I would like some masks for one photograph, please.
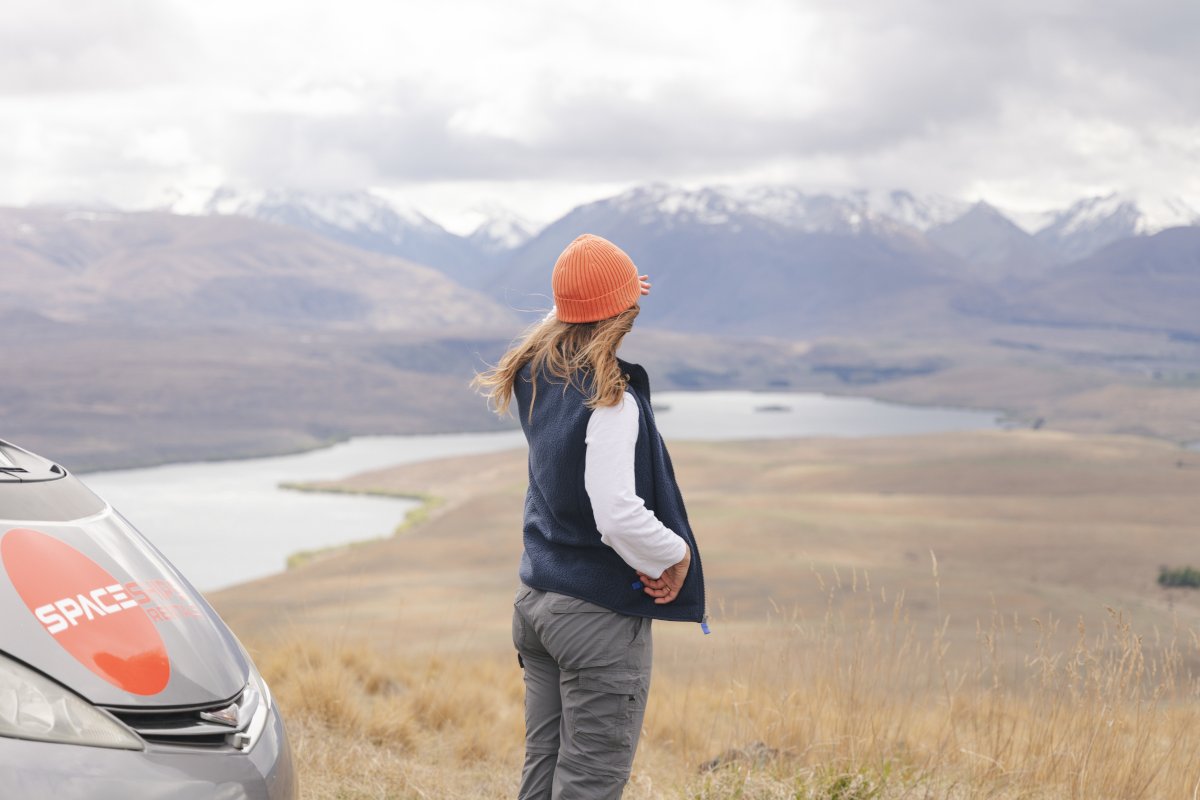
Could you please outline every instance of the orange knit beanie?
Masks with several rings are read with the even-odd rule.
[[[557,318],[565,323],[593,322],[617,315],[635,304],[641,292],[637,268],[627,254],[615,245],[603,238],[592,234],[583,234],[570,243],[557,259],[552,276],[552,284]]]

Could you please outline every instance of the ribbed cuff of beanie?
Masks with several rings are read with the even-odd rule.
[[[561,322],[594,322],[614,316],[626,310],[635,304],[640,293],[640,281],[636,273],[627,286],[622,286],[600,296],[586,299],[573,299],[560,297],[556,299],[555,313]]]

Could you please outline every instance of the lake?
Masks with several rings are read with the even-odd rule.
[[[80,477],[118,509],[163,551],[198,588],[207,591],[278,572],[292,553],[390,534],[417,502],[403,499],[298,492],[279,489],[279,483],[337,479],[368,470],[437,458],[498,451],[525,446],[520,430],[493,433],[358,437],[330,447],[294,455],[219,462],[182,463],[149,468],[90,473]],[[1001,427],[998,413],[948,408],[908,406],[862,398],[803,393],[738,392],[663,392],[655,395],[656,417],[665,440],[711,440],[912,434]]]

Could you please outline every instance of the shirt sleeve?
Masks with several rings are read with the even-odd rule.
[[[663,571],[683,559],[687,548],[683,539],[663,524],[636,493],[634,467],[639,417],[638,403],[627,391],[616,406],[596,408],[591,414],[586,431],[585,484],[602,542],[613,548],[628,565],[652,578],[659,578]]]

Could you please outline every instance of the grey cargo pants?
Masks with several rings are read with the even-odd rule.
[[[624,615],[572,597],[522,586],[514,602],[513,639],[524,669],[526,730],[526,751],[519,800],[618,800],[624,791],[639,738],[649,689],[652,656],[651,619]]]

